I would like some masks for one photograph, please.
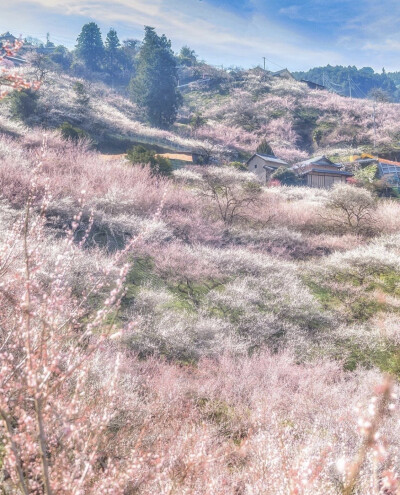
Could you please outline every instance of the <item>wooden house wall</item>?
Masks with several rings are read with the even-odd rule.
[[[327,189],[332,188],[335,184],[340,183],[346,183],[346,176],[336,175],[329,175],[313,173],[309,173],[311,174],[307,174],[307,183],[306,181],[307,186],[315,188],[322,188]]]

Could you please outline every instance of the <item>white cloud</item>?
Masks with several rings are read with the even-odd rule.
[[[327,64],[357,64],[362,58],[361,52],[381,50],[387,52],[397,48],[394,42],[397,38],[388,35],[390,15],[382,14],[382,7],[371,0],[360,0],[358,14],[354,15],[354,4],[348,0],[329,1],[325,0],[307,0],[301,3],[296,1],[279,9],[275,8],[275,17],[268,16],[265,0],[249,0],[252,8],[242,16],[225,8],[212,5],[205,0],[13,0],[2,13],[1,25],[13,12],[14,26],[19,13],[29,9],[32,18],[28,24],[25,20],[26,32],[35,25],[35,15],[44,19],[50,14],[64,20],[66,26],[70,23],[71,47],[76,37],[79,23],[91,18],[105,28],[112,26],[132,36],[141,36],[144,25],[151,25],[172,39],[175,50],[186,43],[196,50],[201,57],[214,63],[233,64],[251,66],[261,62],[261,57],[265,56],[281,66],[298,69]],[[324,23],[328,19],[336,22],[330,29],[330,46],[317,39],[314,32],[303,33],[294,27],[295,21],[300,19]],[[396,18],[400,18],[400,2],[396,5],[394,0],[384,0],[393,7],[392,29]],[[340,8],[353,5],[353,15],[343,16],[343,22],[338,25]],[[292,18],[291,29],[283,24]],[[277,12],[281,20],[277,21]],[[66,27],[62,35],[66,36]],[[316,24],[315,32],[320,25]],[[70,16],[70,21],[65,16]]]
[[[14,0],[13,8],[28,4],[35,5],[53,14],[79,16],[114,25],[121,23],[125,26],[143,27],[143,25],[152,25],[172,39],[175,45],[188,44],[197,50],[205,58],[218,59],[224,64],[224,59],[240,65],[254,65],[261,61],[261,56],[267,56],[280,65],[294,68],[321,63],[328,59],[339,62],[341,56],[332,50],[326,51],[310,42],[309,38],[300,36],[267,17],[258,13],[245,18],[226,9],[211,5],[206,1],[190,0]]]

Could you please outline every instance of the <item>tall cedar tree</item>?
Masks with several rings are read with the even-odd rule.
[[[93,22],[84,25],[80,34],[77,40],[76,52],[78,57],[83,61],[87,68],[94,71],[100,70],[104,57],[104,47],[100,30],[97,24]]]
[[[140,50],[136,77],[131,80],[130,87],[130,92],[133,99],[146,113],[147,118],[150,124],[160,128],[167,128],[175,122],[178,108],[182,103],[182,97],[178,89],[177,67],[176,62],[171,46],[171,42],[167,39],[165,35],[158,36],[153,28],[145,26],[145,37]]]
[[[120,48],[121,44],[115,29],[110,28],[106,38],[105,44],[106,64],[106,69],[112,76],[117,74],[115,73],[120,71],[120,65],[119,61],[120,57]]]
[[[272,156],[276,156],[275,155],[271,147],[268,142],[264,139],[263,139],[256,149],[256,153],[264,154]]]

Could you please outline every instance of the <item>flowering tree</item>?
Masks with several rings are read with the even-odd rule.
[[[36,166],[25,211],[10,233],[0,252],[0,389],[0,438],[3,449],[2,464],[7,474],[7,486],[11,493],[34,494],[78,494],[89,493],[122,493],[130,474],[129,468],[117,469],[104,452],[104,436],[115,409],[115,382],[119,369],[117,348],[114,374],[110,373],[102,386],[98,384],[95,398],[90,386],[90,375],[99,352],[112,345],[120,330],[115,322],[129,265],[126,260],[126,255],[136,241],[137,236],[97,274],[90,274],[90,287],[78,296],[73,295],[67,281],[71,263],[87,240],[92,223],[87,228],[78,245],[73,241],[81,222],[82,212],[75,215],[66,234],[64,249],[50,265],[45,246],[45,213],[51,197],[47,192],[39,204],[37,185],[46,152],[45,146],[42,151],[42,159]],[[103,301],[97,311],[90,308],[87,300],[97,296]]]
[[[237,219],[246,215],[248,208],[255,204],[260,197],[262,190],[260,185],[253,174],[241,172],[227,168],[210,167],[203,175],[203,180],[200,194],[205,198],[211,199],[216,206],[220,217],[225,224],[231,224]]]
[[[2,46],[0,54],[0,66],[3,65],[1,68],[0,79],[0,100],[13,91],[19,91],[29,89],[37,90],[40,86],[40,81],[29,81],[19,74],[12,73],[8,67],[4,65],[6,58],[4,57],[10,57],[15,56],[22,47],[24,43],[20,40],[18,40],[12,45],[7,43]]]

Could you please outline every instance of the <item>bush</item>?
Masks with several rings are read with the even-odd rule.
[[[77,127],[71,126],[73,125],[67,122],[64,122],[60,127],[59,129],[63,138],[67,140],[70,140],[76,142],[80,140],[81,139],[87,138],[87,133],[83,130]]]
[[[280,184],[289,186],[293,185],[297,185],[299,181],[298,177],[293,170],[287,168],[283,166],[281,166],[271,175],[271,179],[276,180],[278,180]]]
[[[144,165],[149,164],[153,172],[157,174],[164,175],[170,175],[172,171],[172,166],[171,161],[167,158],[160,156],[156,155],[156,151],[150,150],[141,145],[139,145],[134,147],[127,152],[127,158],[134,164],[140,164]]]
[[[76,82],[73,86],[73,89],[75,93],[75,103],[81,107],[86,108],[89,106],[90,102],[90,97],[84,84],[80,82]]]
[[[248,171],[247,166],[243,163],[238,161],[234,161],[229,163],[229,166],[241,171]]]
[[[13,118],[19,120],[26,121],[30,117],[35,114],[38,108],[38,94],[34,91],[29,89],[22,91],[16,91],[12,92],[8,98],[10,102],[10,111]]]
[[[345,185],[339,185],[334,188],[328,199],[326,206],[330,213],[327,219],[329,223],[341,229],[349,230],[362,233],[366,233],[372,229],[374,222],[373,214],[376,207],[375,199],[369,191],[363,188],[357,188],[353,186]]]
[[[203,126],[207,123],[207,119],[202,116],[199,112],[198,112],[191,116],[190,121],[190,125],[194,131],[195,130],[196,130]]]

